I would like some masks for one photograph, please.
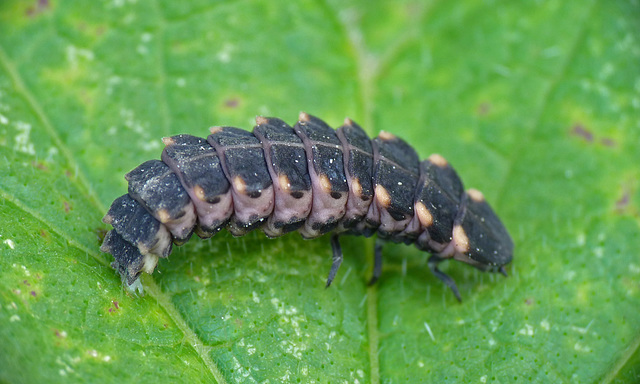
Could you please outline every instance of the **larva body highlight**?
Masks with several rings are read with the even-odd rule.
[[[370,236],[376,233],[379,240],[413,244],[421,250],[432,253],[429,265],[434,274],[452,289],[458,300],[460,295],[452,279],[436,268],[439,262],[452,258],[486,271],[505,273],[503,266],[511,261],[514,247],[509,233],[478,190],[466,190],[456,172],[442,156],[434,154],[422,162],[413,148],[400,138],[384,131],[372,141],[358,125],[349,119],[336,131],[319,119],[302,112],[294,128],[277,118],[258,117],[253,133],[232,127],[213,127],[207,139],[186,135],[164,138],[165,147],[160,160],[149,160],[127,174],[128,192],[114,201],[103,221],[114,226],[105,238],[101,250],[114,255],[113,267],[118,270],[130,290],[143,290],[138,278],[141,272],[153,273],[159,257],[168,257],[174,245],[182,245],[195,232],[200,238],[209,238],[225,227],[237,237],[259,228],[269,237],[277,237],[296,230],[307,240],[332,232],[333,262],[326,285],[330,285],[343,259],[338,237],[344,234]],[[381,243],[377,242],[373,282],[379,277],[381,266]]]

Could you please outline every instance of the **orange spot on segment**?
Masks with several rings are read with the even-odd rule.
[[[160,222],[165,223],[169,222],[170,220],[170,216],[169,212],[165,209],[162,209],[157,212],[158,217]]]
[[[361,197],[362,195],[362,186],[358,179],[354,178],[353,178],[351,186],[351,189],[354,195],[358,197]]]
[[[428,227],[432,225],[433,223],[433,216],[429,210],[427,208],[422,202],[419,202],[415,204],[415,210],[417,215],[420,222],[423,227]]]
[[[211,134],[215,134],[223,131],[223,127],[217,126],[210,128],[210,132]]]
[[[175,141],[170,137],[163,137],[162,140],[166,147],[167,146],[174,145],[175,143]]]
[[[438,154],[432,154],[428,159],[429,161],[439,167],[443,168],[447,166],[448,164],[447,160],[442,156]]]
[[[385,131],[381,131],[378,136],[381,139],[385,141],[389,141],[397,139],[398,138],[394,135],[390,133]]]
[[[283,174],[280,174],[278,177],[278,182],[281,189],[282,190],[286,192],[289,192],[291,188],[291,185],[287,175]]]
[[[262,116],[257,116],[256,119],[256,125],[264,125],[268,124],[268,119]]]
[[[320,174],[322,175],[318,175],[319,182],[322,189],[325,193],[330,193],[332,190],[331,184],[329,178],[324,174]]]
[[[455,225],[453,231],[453,238],[454,244],[456,251],[464,254],[469,251],[469,239],[461,225]]]
[[[236,176],[233,180],[233,184],[235,189],[238,193],[245,194],[246,190],[246,184],[244,180],[239,176]]]
[[[306,113],[304,112],[300,112],[298,120],[301,122],[308,122],[310,120],[310,116]]]
[[[206,197],[204,189],[201,186],[197,185],[195,186],[194,187],[194,192],[197,198],[202,201],[206,201]]]
[[[376,185],[375,190],[375,196],[377,201],[379,205],[385,208],[388,208],[391,204],[391,199],[389,194],[387,190],[381,185]]]
[[[479,203],[486,201],[483,195],[479,190],[474,189],[470,189],[466,191],[468,192],[467,193],[472,200]]]

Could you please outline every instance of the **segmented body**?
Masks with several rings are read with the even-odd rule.
[[[202,238],[209,238],[224,227],[237,237],[259,228],[269,237],[277,237],[295,230],[309,240],[331,232],[334,261],[328,284],[333,279],[342,259],[337,235],[346,234],[370,236],[376,233],[379,239],[413,244],[420,249],[434,254],[430,262],[433,271],[459,295],[452,280],[437,269],[437,262],[449,258],[460,260],[483,270],[496,271],[512,260],[513,243],[506,229],[479,192],[475,190],[465,191],[458,175],[442,156],[434,155],[421,162],[414,149],[404,141],[384,131],[372,141],[359,126],[349,119],[336,132],[320,119],[303,113],[293,128],[280,119],[258,117],[253,133],[230,127],[213,127],[207,140],[185,134],[163,139],[165,146],[161,159],[146,161],[126,175],[129,185],[128,192],[114,201],[103,221],[114,226],[105,238],[101,250],[112,254],[116,261],[111,265],[119,271],[128,286],[141,289],[138,278],[142,270],[152,274],[159,257],[168,257],[174,244],[184,244],[194,232]],[[376,265],[381,258],[377,250]]]

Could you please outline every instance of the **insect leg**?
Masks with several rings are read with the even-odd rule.
[[[433,274],[438,278],[446,285],[450,288],[458,301],[462,303],[462,300],[458,289],[453,279],[438,269],[438,264],[444,260],[434,255],[432,255],[428,261],[428,265]]]
[[[327,279],[326,288],[330,286],[336,275],[338,270],[342,263],[343,259],[343,255],[339,241],[339,235],[334,233],[331,237],[332,257],[332,265]]]
[[[376,240],[374,251],[374,268],[372,277],[368,284],[370,286],[376,283],[381,275],[382,269],[382,249],[385,243],[383,240],[377,239]]]

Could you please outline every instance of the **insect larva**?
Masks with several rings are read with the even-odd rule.
[[[296,230],[305,238],[312,239],[331,232],[333,259],[327,282],[328,287],[335,277],[343,258],[338,236],[345,234],[370,236],[377,233],[372,284],[381,274],[383,241],[411,244],[432,254],[428,263],[432,272],[450,288],[460,301],[460,295],[453,279],[437,269],[440,262],[451,258],[471,265],[483,271],[505,273],[504,266],[512,260],[513,242],[506,229],[479,191],[472,189],[465,191],[457,173],[442,156],[435,154],[421,162],[415,150],[403,140],[385,131],[371,141],[362,128],[348,118],[336,132],[320,119],[301,112],[294,128],[277,118],[258,117],[253,133],[230,127],[213,127],[207,140],[185,134],[162,139],[165,144],[161,159],[147,161],[127,174],[128,192],[114,201],[103,220],[114,227],[105,237],[101,250],[112,254],[115,260],[112,264],[131,291],[143,289],[138,277],[143,271],[152,274],[159,258],[171,254],[172,244],[181,245],[195,232],[201,238],[209,238],[224,227],[237,237],[257,228],[271,238]]]

